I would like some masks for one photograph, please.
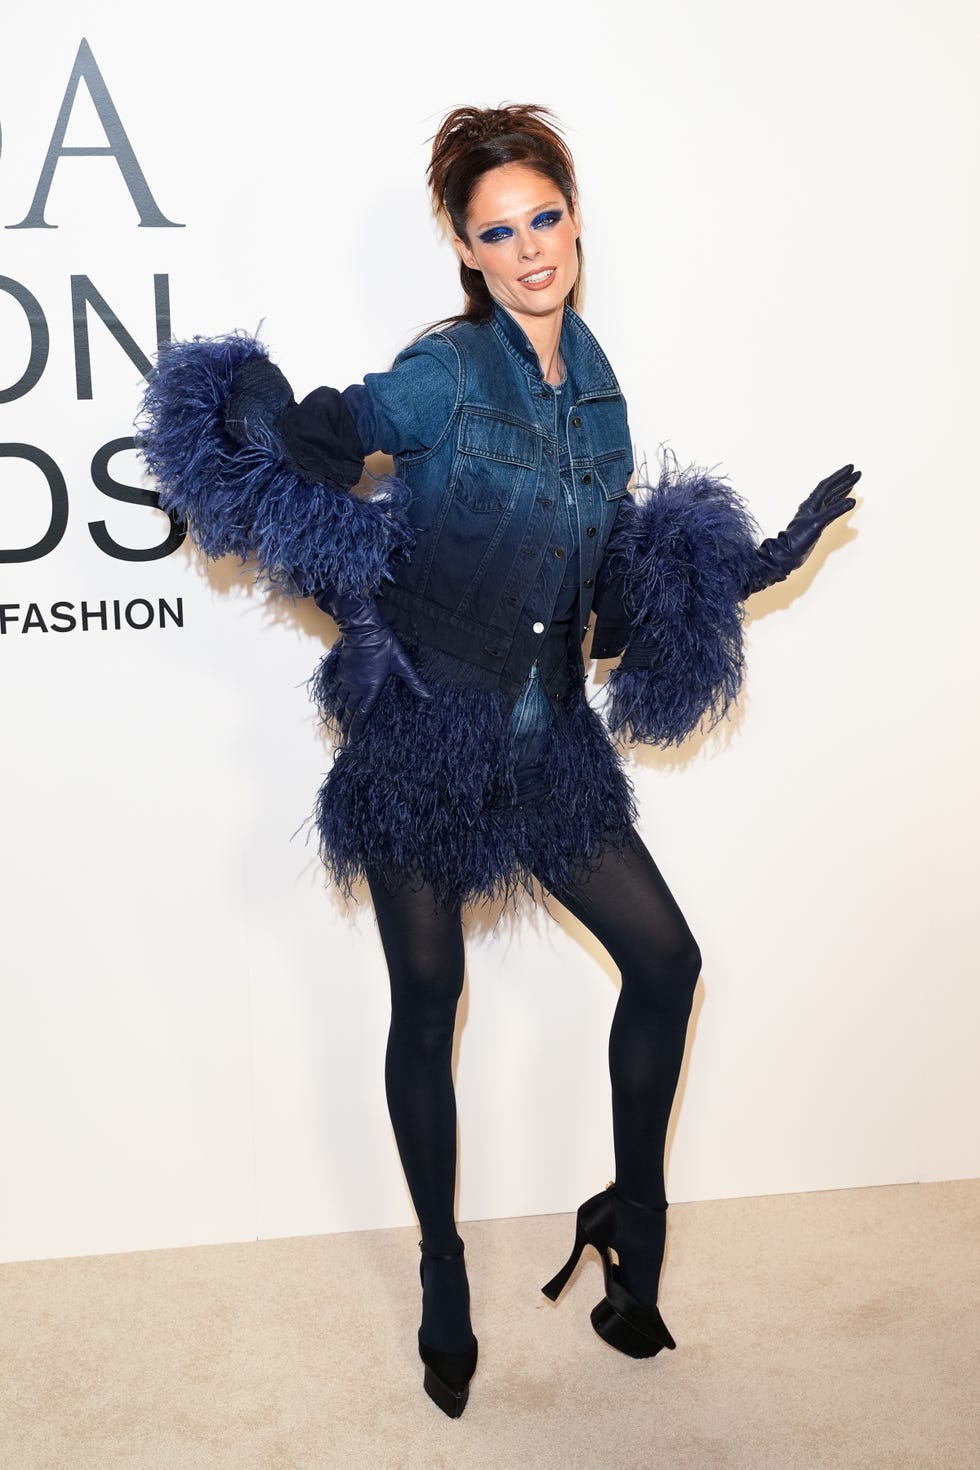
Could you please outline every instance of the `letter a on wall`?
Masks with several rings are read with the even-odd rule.
[[[6,229],[43,229],[58,228],[45,220],[45,210],[56,167],[61,158],[76,156],[107,156],[115,159],[139,215],[139,226],[147,228],[184,228],[165,217],[156,203],[88,43],[83,37],[78,49],[61,107],[45,157],[32,204],[24,220]],[[64,142],[80,82],[84,80],[108,141],[105,146],[65,146]]]

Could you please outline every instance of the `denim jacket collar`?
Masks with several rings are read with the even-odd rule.
[[[574,310],[565,305],[561,337],[561,354],[575,387],[577,401],[620,393],[619,386],[608,360],[595,338]],[[544,379],[536,351],[515,316],[495,301],[491,326],[506,349],[533,381],[541,383]]]

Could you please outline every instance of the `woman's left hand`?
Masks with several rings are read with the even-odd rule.
[[[756,550],[755,561],[744,592],[744,597],[783,580],[804,563],[824,530],[836,519],[848,513],[857,503],[849,494],[861,476],[861,471],[848,464],[820,482],[802,503],[786,529],[774,538],[766,538]]]

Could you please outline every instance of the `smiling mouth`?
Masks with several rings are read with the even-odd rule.
[[[520,283],[531,288],[539,288],[550,284],[556,273],[556,268],[545,268],[519,278]]]

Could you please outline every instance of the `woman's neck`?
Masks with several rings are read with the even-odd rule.
[[[563,309],[540,317],[531,315],[515,317],[536,353],[545,382],[556,385],[562,383],[564,372],[560,352],[560,342],[564,313]]]

